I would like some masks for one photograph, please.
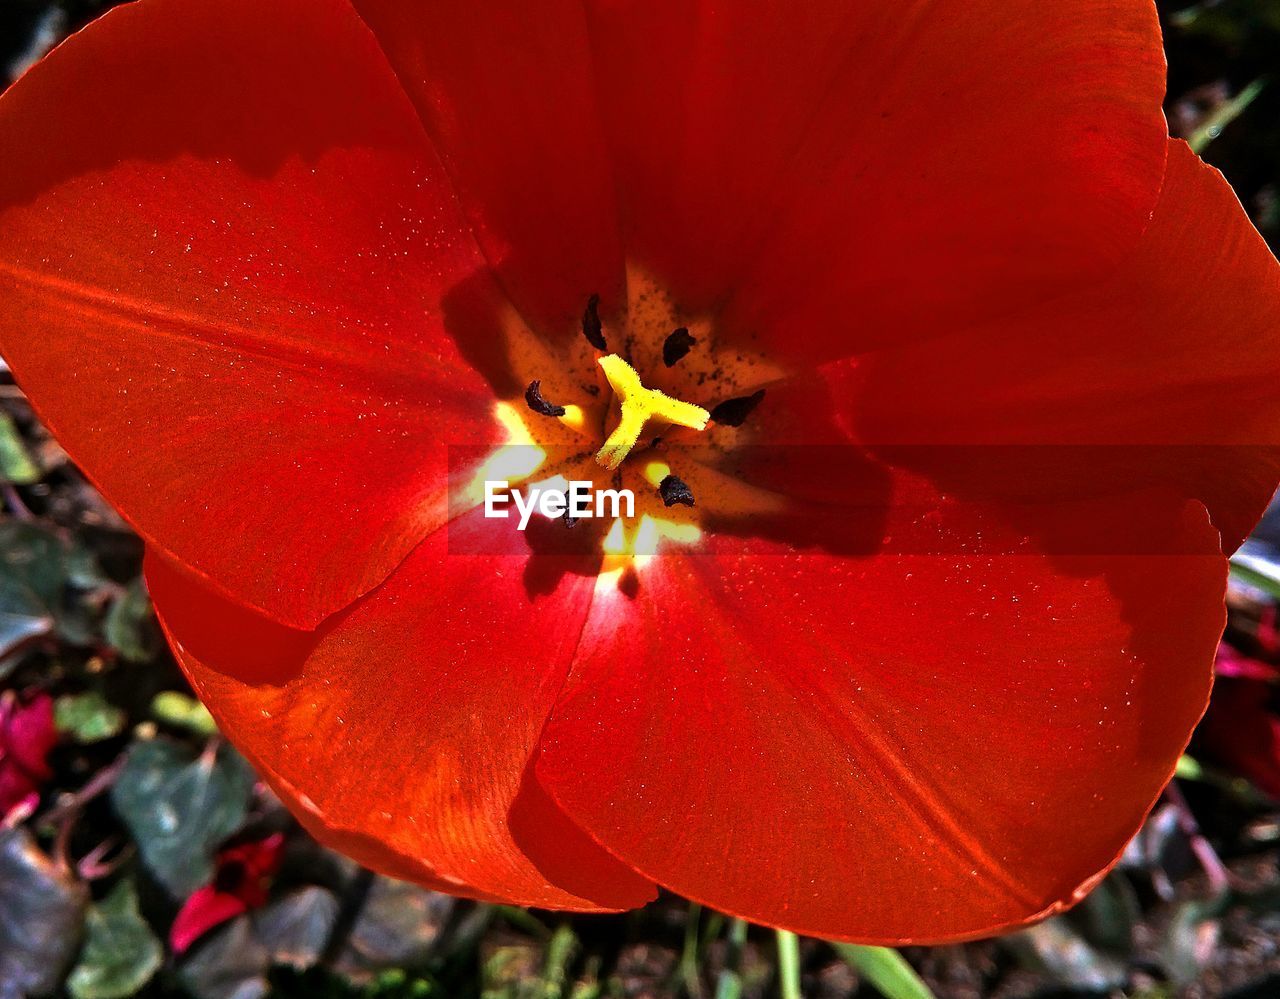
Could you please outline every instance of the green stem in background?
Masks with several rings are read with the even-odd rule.
[[[705,918],[702,921],[702,925],[699,934],[699,946],[702,951],[714,940],[720,936],[725,928],[726,918],[723,914],[714,911],[704,914]]]
[[[856,972],[887,999],[934,999],[933,993],[906,961],[896,950],[883,947],[864,946],[842,943],[832,943],[834,949]]]
[[[683,987],[690,999],[701,999],[702,993],[699,969],[699,932],[702,909],[699,904],[691,902],[688,907],[685,924],[683,948],[680,961],[680,976]]]
[[[494,909],[507,923],[535,937],[541,941],[548,941],[552,935],[551,930],[535,916],[526,910],[515,906],[499,905]]]
[[[1259,78],[1251,83],[1235,97],[1221,104],[1187,139],[1188,143],[1197,154],[1201,153],[1225,128],[1248,108],[1265,87],[1267,82],[1265,78]]]
[[[577,938],[571,926],[567,923],[562,923],[556,930],[547,944],[542,987],[542,999],[559,999],[563,996],[568,978],[568,966],[575,956],[579,946]]]
[[[604,988],[599,980],[601,960],[598,956],[593,956],[587,960],[583,975],[574,986],[569,999],[600,999]]]
[[[785,930],[776,930],[778,958],[778,966],[779,986],[781,999],[803,999],[801,988],[799,942],[795,934]]]
[[[729,947],[725,967],[718,976],[715,999],[740,999],[742,992],[742,982],[740,974],[744,948],[747,940],[748,925],[743,919],[735,919],[730,923],[729,934]]]

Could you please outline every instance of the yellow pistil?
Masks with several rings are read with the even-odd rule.
[[[657,390],[645,388],[636,372],[622,357],[612,354],[597,359],[620,403],[620,420],[595,457],[606,469],[615,470],[635,445],[646,423],[651,419],[703,431],[710,418],[709,413],[701,407],[672,398]]]

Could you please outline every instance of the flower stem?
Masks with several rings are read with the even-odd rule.
[[[801,988],[799,942],[795,934],[785,930],[776,930],[778,957],[778,968],[780,992],[781,999],[803,999]]]
[[[696,903],[690,903],[687,910],[682,954],[680,961],[680,977],[686,994],[692,999],[702,999],[702,990],[698,964],[699,948],[699,932],[701,920],[701,906]]]
[[[729,950],[724,968],[718,976],[715,999],[740,999],[742,992],[742,983],[740,975],[743,952],[747,939],[748,925],[743,919],[733,919],[729,929]]]

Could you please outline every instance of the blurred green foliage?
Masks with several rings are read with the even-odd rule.
[[[1202,148],[1202,155],[1225,173],[1253,218],[1274,249],[1280,245],[1280,4],[1273,0],[1209,0],[1194,4],[1159,0],[1169,62],[1168,116],[1173,133],[1189,139],[1219,110],[1254,87],[1261,88],[1245,108]]]

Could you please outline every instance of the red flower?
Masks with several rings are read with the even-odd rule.
[[[48,753],[58,741],[54,720],[52,698],[40,693],[23,704],[11,690],[0,694],[0,821],[16,807],[38,793],[42,785],[52,775],[47,763]]]
[[[271,878],[279,869],[283,854],[283,834],[274,834],[264,839],[229,847],[219,853],[214,882],[196,891],[187,899],[172,924],[169,937],[172,949],[179,954],[183,953],[200,937],[214,927],[241,914],[266,905]]]
[[[1269,606],[1264,613],[1255,634],[1250,639],[1253,655],[1224,641],[1219,645],[1215,662],[1216,679],[1209,707],[1197,730],[1198,745],[1208,758],[1245,777],[1271,796],[1280,798],[1280,669],[1275,664],[1280,658],[1280,635],[1277,631],[1277,609]]]
[[[473,897],[589,911],[639,905],[661,884],[730,912],[807,932],[873,942],[956,939],[1011,927],[1070,905],[1110,866],[1159,793],[1205,704],[1223,615],[1224,559],[1260,513],[1277,480],[1280,271],[1221,177],[1165,133],[1159,26],[1143,0],[803,4],[546,0],[510,6],[385,0],[142,0],[111,13],[24,77],[1,103],[0,348],[61,442],[150,544],[150,589],[179,660],[223,727],[316,836],[379,870]],[[622,530],[485,519],[472,483],[531,453],[551,472],[634,487],[641,508]],[[655,387],[680,402],[674,431],[657,431]],[[541,446],[494,454],[507,439]]]
[[[1277,684],[1250,677],[1223,677],[1217,680],[1209,708],[1198,731],[1200,741],[1208,757],[1244,777],[1272,797],[1280,798],[1280,711],[1276,707]]]

